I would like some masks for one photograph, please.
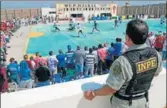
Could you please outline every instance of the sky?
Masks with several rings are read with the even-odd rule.
[[[5,9],[16,8],[34,8],[49,7],[55,7],[56,1],[1,1],[1,8],[7,8]],[[165,3],[165,0],[161,1],[160,0],[154,1],[156,0],[152,1],[153,0],[147,1],[142,0],[144,1],[140,0],[140,1],[135,0],[137,1],[130,1],[130,5],[143,5],[152,4]],[[122,1],[117,0],[117,1],[114,2],[117,3],[119,5],[124,5],[126,0]],[[95,0],[98,1],[100,0]],[[72,0],[74,1],[76,0]]]

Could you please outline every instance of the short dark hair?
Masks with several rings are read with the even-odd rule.
[[[111,47],[115,46],[114,45],[113,41],[111,44]]]
[[[116,38],[116,42],[119,42],[119,38]]]
[[[147,23],[139,19],[135,19],[137,20],[132,20],[129,22],[128,22],[127,26],[126,33],[130,39],[131,39],[133,43],[137,45],[142,44],[144,44],[145,43],[147,38],[148,38],[148,34],[149,30]]]
[[[103,48],[103,46],[104,45],[100,44],[99,43],[98,48]]]
[[[77,50],[80,50],[80,46],[77,46]]]
[[[38,56],[39,56],[39,52],[36,52],[35,55]]]
[[[49,54],[51,57],[53,55],[53,51],[50,51]]]
[[[86,47],[85,45],[84,50],[87,51],[88,49],[87,45]]]
[[[15,59],[14,58],[10,58],[10,62],[13,62]]]
[[[92,53],[93,51],[93,49],[91,48],[89,48],[89,53]]]

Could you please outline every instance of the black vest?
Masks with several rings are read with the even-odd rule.
[[[131,80],[123,85],[120,90],[115,93],[114,96],[116,96],[118,98],[125,100],[129,100],[138,99],[143,97],[147,94],[154,76],[155,73],[158,67],[158,56],[156,50],[152,48],[147,48],[143,49],[129,51],[124,53],[123,56],[127,58],[127,59],[131,65],[133,73],[133,76]]]

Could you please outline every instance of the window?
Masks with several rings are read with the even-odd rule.
[[[89,12],[91,9],[92,8],[89,8]]]
[[[68,8],[66,8],[66,11],[68,11]]]
[[[94,10],[92,7],[92,12]]]
[[[86,7],[86,12],[88,10]]]
[[[83,16],[83,14],[71,14],[71,17],[75,17],[74,18],[78,17],[82,18]]]
[[[75,11],[75,8],[73,8],[73,11]]]
[[[65,4],[65,7],[68,7],[68,4]]]
[[[56,11],[50,11],[49,14],[56,14]]]

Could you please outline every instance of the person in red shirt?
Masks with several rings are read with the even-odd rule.
[[[27,63],[29,68],[31,69],[32,66],[30,60],[28,60],[28,55],[26,55],[25,54],[24,59]]]
[[[154,48],[158,51],[160,51],[158,52],[162,51],[164,40],[164,36],[163,36],[159,34],[157,35],[156,35],[154,44]]]
[[[0,85],[0,93],[3,93],[8,91],[8,81],[6,73],[7,73],[5,67],[1,65],[0,68],[0,77],[1,75],[0,80],[2,81]]]

